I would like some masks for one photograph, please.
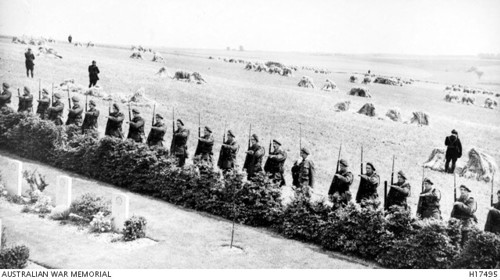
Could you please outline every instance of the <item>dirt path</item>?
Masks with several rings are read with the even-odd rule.
[[[73,197],[77,197],[86,192],[91,192],[108,197],[115,192],[125,193],[130,196],[130,213],[144,216],[148,220],[147,232],[148,238],[130,243],[118,242],[112,243],[69,225],[60,225],[57,221],[41,218],[33,214],[21,213],[21,206],[8,203],[4,200],[0,200],[0,217],[7,228],[8,243],[22,243],[27,245],[31,252],[30,259],[39,264],[54,268],[232,268],[369,268],[375,265],[357,259],[326,251],[317,246],[286,239],[267,230],[237,225],[235,235],[236,245],[244,249],[229,249],[226,245],[230,243],[231,222],[214,216],[178,207],[165,202],[125,191],[110,185],[95,181],[70,173],[73,178]],[[51,167],[10,155],[6,156],[24,161],[24,169],[31,170],[37,168],[39,172],[47,177],[49,185],[45,192],[50,195],[54,194],[56,176],[65,173]],[[5,157],[3,152],[0,156]]]

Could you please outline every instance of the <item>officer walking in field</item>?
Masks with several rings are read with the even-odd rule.
[[[96,61],[92,61],[92,64],[88,67],[89,77],[89,88],[96,85],[96,84],[99,79],[98,74],[100,73],[99,69],[96,65]]]
[[[461,157],[462,155],[462,146],[459,138],[458,137],[458,132],[454,129],[453,129],[450,136],[445,137],[445,144],[447,147],[445,158],[446,158],[445,165],[445,172],[450,173],[454,173],[455,166],[457,159]],[[451,169],[449,166],[451,160]]]
[[[153,147],[163,147],[164,136],[167,130],[167,126],[166,125],[163,121],[163,116],[158,113],[154,116],[156,117],[156,122],[151,128],[150,132],[148,136],[147,141],[148,146]]]
[[[353,173],[348,170],[348,162],[344,159],[339,160],[339,169],[334,176],[331,183],[328,193],[330,200],[335,203],[339,203],[342,206],[346,206],[351,199],[352,199],[352,195],[350,191],[350,187],[353,183],[354,177]]]
[[[85,114],[85,115],[82,126],[82,134],[93,133],[98,133],[98,119],[100,112],[96,107],[96,104],[94,100],[90,100],[89,103],[89,109]]]
[[[117,103],[113,103],[112,110],[109,114],[108,119],[105,130],[105,135],[108,136],[123,139],[122,126],[124,120],[124,116],[122,112],[120,112],[120,109]]]
[[[233,169],[237,167],[236,160],[236,156],[239,149],[239,146],[235,139],[235,136],[231,130],[227,130],[227,140],[222,144],[218,161],[217,166],[225,172]]]
[[[33,61],[35,58],[34,54],[31,52],[31,48],[28,48],[27,52],[25,54],[25,59],[26,73],[28,78],[29,78],[31,72],[31,78],[33,78],[34,63]]]
[[[372,163],[368,162],[366,165],[366,175],[361,174],[359,175],[360,179],[360,183],[359,188],[357,192],[356,199],[356,203],[360,203],[364,200],[374,200],[378,198],[377,188],[378,188],[380,181],[379,175],[376,173],[376,169]]]
[[[308,196],[310,196],[310,188],[314,188],[315,176],[315,171],[314,162],[306,157],[310,155],[309,149],[303,147],[300,152],[301,160],[299,163],[297,160],[292,168],[293,185],[297,188],[303,191]]]
[[[500,234],[500,190],[498,190],[497,193],[497,203],[493,204],[489,209],[485,226],[484,231]]]
[[[387,195],[387,209],[394,205],[400,206],[404,208],[409,211],[409,207],[407,203],[407,199],[411,193],[411,186],[407,180],[406,176],[401,169],[397,174],[397,182],[393,185],[389,185],[390,189]]]
[[[253,134],[250,139],[251,144],[248,150],[243,168],[247,173],[247,179],[250,180],[258,173],[263,171],[262,166],[262,160],[265,153],[265,149],[259,144],[259,140],[257,134]]]
[[[42,95],[41,99],[38,100],[38,103],[36,113],[39,117],[41,119],[47,119],[47,109],[48,109],[50,105],[50,101],[49,92],[45,89],[42,90]]]
[[[3,89],[1,93],[0,94],[0,109],[5,108],[11,108],[7,106],[9,103],[10,105],[11,101],[12,94],[9,89],[11,87],[5,81],[2,85]]]
[[[461,220],[462,238],[461,242],[462,246],[467,242],[468,238],[468,234],[471,228],[477,223],[477,219],[475,215],[477,208],[477,204],[473,197],[470,196],[471,190],[467,187],[465,185],[461,185],[460,188],[461,195],[453,205],[453,208],[451,214],[451,218],[455,218]]]
[[[281,144],[277,139],[273,139],[273,151],[269,151],[269,155],[267,160],[264,166],[264,170],[268,175],[271,180],[275,183],[277,183],[281,186],[286,185],[284,174],[284,164],[287,158],[287,153],[282,149]]]
[[[64,105],[65,104],[60,101],[61,97],[62,96],[58,93],[53,94],[54,100],[50,107],[47,110],[48,115],[48,119],[52,121],[58,126],[63,124],[62,118],[62,114],[64,109]]]
[[[66,123],[66,125],[75,125],[79,128],[82,124],[82,119],[83,107],[80,105],[78,96],[74,96],[70,99],[73,101],[73,106],[68,111],[68,117]]]
[[[206,125],[204,129],[204,133],[203,137],[199,137],[198,140],[199,142],[194,156],[202,162],[204,162],[210,165],[211,167],[213,164],[213,155],[212,148],[213,150],[214,139],[212,135],[212,130],[207,126]]]
[[[133,119],[129,121],[129,130],[128,134],[127,139],[131,139],[137,143],[143,143],[144,141],[145,136],[144,127],[145,123],[144,119],[140,116],[140,112],[135,108],[133,110],[132,108]]]
[[[171,144],[171,155],[177,157],[178,161],[178,166],[182,168],[185,164],[185,161],[188,156],[187,143],[190,131],[184,128],[184,124],[181,119],[177,119],[177,130],[174,132],[173,137]]]
[[[30,90],[29,88],[25,86],[23,90],[23,95],[21,96],[19,96],[18,111],[19,112],[32,112],[33,110],[33,96],[30,92]]]
[[[424,185],[424,191],[420,195],[417,210],[417,216],[421,219],[433,218],[436,219],[441,219],[440,203],[441,195],[440,191],[433,187],[433,183],[429,178],[425,178],[423,183]]]

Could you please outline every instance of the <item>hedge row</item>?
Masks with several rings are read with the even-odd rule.
[[[464,248],[460,247],[462,233],[458,221],[453,219],[447,223],[440,221],[418,221],[411,217],[409,212],[396,207],[388,215],[375,203],[362,207],[352,202],[345,208],[331,207],[323,201],[311,202],[307,196],[297,192],[290,205],[282,205],[280,187],[261,175],[253,182],[246,181],[243,173],[235,171],[223,175],[217,170],[205,165],[195,165],[178,168],[166,149],[151,149],[147,145],[105,137],[97,140],[94,136],[82,136],[76,127],[60,127],[31,115],[1,110],[0,115],[0,148],[24,157],[37,160],[136,192],[160,198],[171,203],[206,212],[253,226],[269,227],[287,237],[317,244],[328,250],[333,250],[375,261],[387,268],[494,268],[500,265],[500,236],[473,229]]]

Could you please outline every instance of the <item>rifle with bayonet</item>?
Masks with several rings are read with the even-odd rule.
[[[247,169],[248,165],[249,165],[252,158],[252,156],[251,155],[247,153],[245,159],[243,167],[243,169]],[[249,127],[248,145],[248,150],[250,150],[251,146],[251,140],[250,142],[251,136],[251,123]]]

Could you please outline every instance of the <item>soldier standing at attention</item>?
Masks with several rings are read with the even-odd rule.
[[[378,198],[377,188],[380,182],[380,179],[373,164],[369,162],[366,165],[366,175],[359,175],[360,179],[360,183],[358,191],[357,190],[356,201],[357,203],[361,203],[362,200],[367,200],[371,199],[374,200]]]
[[[468,233],[473,226],[477,221],[475,214],[476,209],[477,211],[477,205],[473,197],[470,196],[471,190],[464,185],[461,185],[460,188],[461,195],[453,205],[453,208],[451,214],[451,218],[455,218],[461,220],[462,237],[461,244],[462,246],[467,242],[468,238]]]
[[[195,152],[195,157],[199,156],[199,160],[202,162],[208,163],[211,167],[213,164],[213,155],[212,148],[213,150],[214,139],[212,135],[212,130],[207,126],[206,125],[204,129],[204,133],[203,137],[198,138],[199,141],[197,149]]]
[[[417,216],[423,219],[432,218],[437,219],[441,219],[440,203],[441,196],[440,191],[433,187],[433,183],[430,179],[426,178],[424,180],[424,191],[420,195],[417,210]]]
[[[164,122],[163,121],[163,116],[158,113],[154,116],[156,117],[156,122],[151,128],[150,132],[148,136],[147,141],[148,146],[153,147],[163,147],[163,144],[164,136],[167,130],[167,128]]]
[[[445,144],[447,147],[445,158],[446,158],[445,165],[445,172],[450,173],[454,173],[455,166],[457,159],[461,157],[462,155],[462,146],[459,138],[458,137],[458,132],[454,129],[453,129],[450,136],[445,137]],[[451,168],[449,168],[450,160],[451,162]]]
[[[70,99],[73,101],[73,107],[68,110],[68,117],[66,123],[66,125],[75,125],[79,127],[81,126],[82,122],[82,117],[83,109],[81,105],[79,104],[79,100],[78,96],[74,96]]]
[[[54,102],[53,100],[52,106],[47,109],[48,117],[48,119],[52,121],[58,126],[63,124],[62,118],[62,114],[64,109],[64,104],[60,101],[61,97],[60,93],[55,93],[53,97],[54,97]]]
[[[129,130],[128,134],[127,139],[131,139],[137,143],[143,143],[145,138],[144,125],[145,124],[144,120],[140,115],[140,113],[135,107],[132,111],[133,117],[131,121],[129,121]]]
[[[96,85],[96,84],[99,79],[98,75],[100,72],[97,66],[96,65],[96,61],[92,61],[92,66],[91,64],[88,68],[89,76],[89,88]]]
[[[41,119],[45,119],[47,118],[46,114],[48,107],[49,109],[50,103],[49,92],[45,89],[43,89],[42,92],[42,97],[39,101],[38,99],[38,104],[36,113],[40,118]]]
[[[328,192],[329,197],[332,202],[339,202],[342,206],[346,206],[351,199],[352,199],[352,195],[350,191],[350,187],[353,182],[354,176],[348,169],[348,162],[344,159],[339,160],[339,170],[334,176]]]
[[[33,110],[33,96],[30,92],[30,90],[29,88],[25,86],[23,90],[23,95],[21,96],[19,96],[18,111],[19,112],[32,112]]]
[[[123,139],[122,126],[124,118],[124,116],[122,112],[120,112],[120,109],[117,103],[114,103],[112,107],[113,107],[112,110],[107,118],[109,118],[108,119],[105,130],[105,135],[108,136]]]
[[[85,115],[82,126],[82,134],[86,134],[92,132],[98,133],[98,119],[100,112],[96,109],[96,105],[95,101],[91,100],[90,99],[89,104],[90,109],[86,112],[85,111]]]
[[[314,161],[306,158],[310,155],[309,149],[303,147],[300,152],[301,159],[303,160],[299,163],[297,160],[292,168],[292,175],[294,179],[294,186],[304,191],[310,197],[309,189],[314,187],[315,175]]]
[[[3,107],[9,108],[7,104],[10,104],[11,102],[12,93],[10,92],[9,88],[10,88],[9,84],[8,84],[4,82],[2,85],[3,89],[1,93],[0,94],[0,109],[5,108]]]
[[[227,130],[227,138],[226,142],[222,144],[220,154],[217,165],[219,168],[225,172],[236,168],[236,156],[239,149],[239,146],[235,139],[235,136],[231,130]]]
[[[500,190],[498,191],[497,192],[497,203],[493,204],[489,209],[488,215],[487,216],[487,220],[485,226],[484,231],[500,234]]]
[[[262,166],[262,160],[265,153],[265,149],[259,145],[259,140],[257,135],[253,134],[250,139],[251,146],[246,153],[247,154],[245,162],[243,168],[247,173],[247,179],[250,180],[258,173],[263,171]]]
[[[183,167],[185,163],[186,158],[188,158],[187,143],[190,132],[185,128],[183,123],[181,119],[177,119],[177,129],[174,133],[171,145],[171,154],[178,158],[178,166]]]
[[[287,158],[287,153],[282,149],[281,144],[277,139],[273,139],[273,152],[269,151],[269,156],[264,166],[264,170],[268,175],[271,180],[275,183],[278,183],[280,187],[286,184],[284,176],[284,164]]]
[[[34,63],[33,61],[35,58],[34,54],[31,52],[31,48],[28,48],[27,52],[25,54],[25,60],[26,72],[28,79],[31,71],[31,78],[33,78]]]
[[[387,209],[394,205],[400,206],[405,208],[406,210],[410,210],[407,202],[407,198],[411,193],[411,188],[410,184],[406,180],[406,176],[401,169],[397,174],[397,181],[394,185],[390,185],[390,189],[387,195]]]

